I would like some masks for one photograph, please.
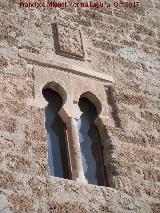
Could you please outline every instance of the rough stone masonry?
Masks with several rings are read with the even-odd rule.
[[[0,0],[0,110],[0,146],[1,150],[0,159],[1,168],[0,177],[0,213],[7,213],[119,213],[160,213],[160,207],[160,156],[160,112],[160,102],[159,98],[160,84],[160,64],[159,60],[160,36],[160,0],[139,0],[139,7],[83,8],[78,7],[54,8],[20,8],[20,0]],[[61,113],[65,120],[65,112],[70,116],[75,118],[78,116],[77,103],[81,94],[86,91],[90,91],[98,97],[102,106],[97,122],[97,126],[102,126],[103,144],[103,156],[111,187],[101,187],[88,184],[80,181],[66,180],[50,176],[47,159],[48,152],[44,108],[46,104],[41,92],[46,85],[54,88],[60,84],[65,90],[68,98]],[[51,81],[56,82],[54,86]],[[64,93],[60,91],[65,98]],[[127,2],[135,2],[131,0]]]

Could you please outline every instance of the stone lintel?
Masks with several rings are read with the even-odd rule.
[[[113,77],[109,75],[106,75],[106,74],[94,71],[92,69],[81,67],[75,64],[58,61],[57,59],[55,60],[51,60],[47,59],[43,56],[34,54],[29,52],[19,51],[19,56],[22,58],[26,59],[26,60],[35,64],[37,64],[44,67],[48,67],[60,69],[70,72],[71,72],[78,75],[90,77],[106,82],[110,83],[114,83]]]

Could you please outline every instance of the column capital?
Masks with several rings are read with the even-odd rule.
[[[59,114],[64,122],[67,123],[68,121],[68,119],[72,118],[76,120],[80,120],[79,119],[82,113],[79,108],[78,104],[74,104],[73,106],[69,106],[65,105],[60,109]]]

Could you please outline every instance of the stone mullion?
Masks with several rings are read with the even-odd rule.
[[[78,133],[77,124],[76,120],[73,118],[69,117],[67,120],[66,125],[67,126],[68,140],[69,146],[71,167],[72,179],[78,181],[86,182],[85,179],[83,169],[81,155],[79,139]]]

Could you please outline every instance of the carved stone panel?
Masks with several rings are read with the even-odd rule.
[[[82,38],[80,30],[69,26],[66,26],[61,24],[58,24],[54,25],[55,46],[58,54],[68,57],[75,58],[81,60],[85,59],[84,58],[84,51],[82,42]]]

